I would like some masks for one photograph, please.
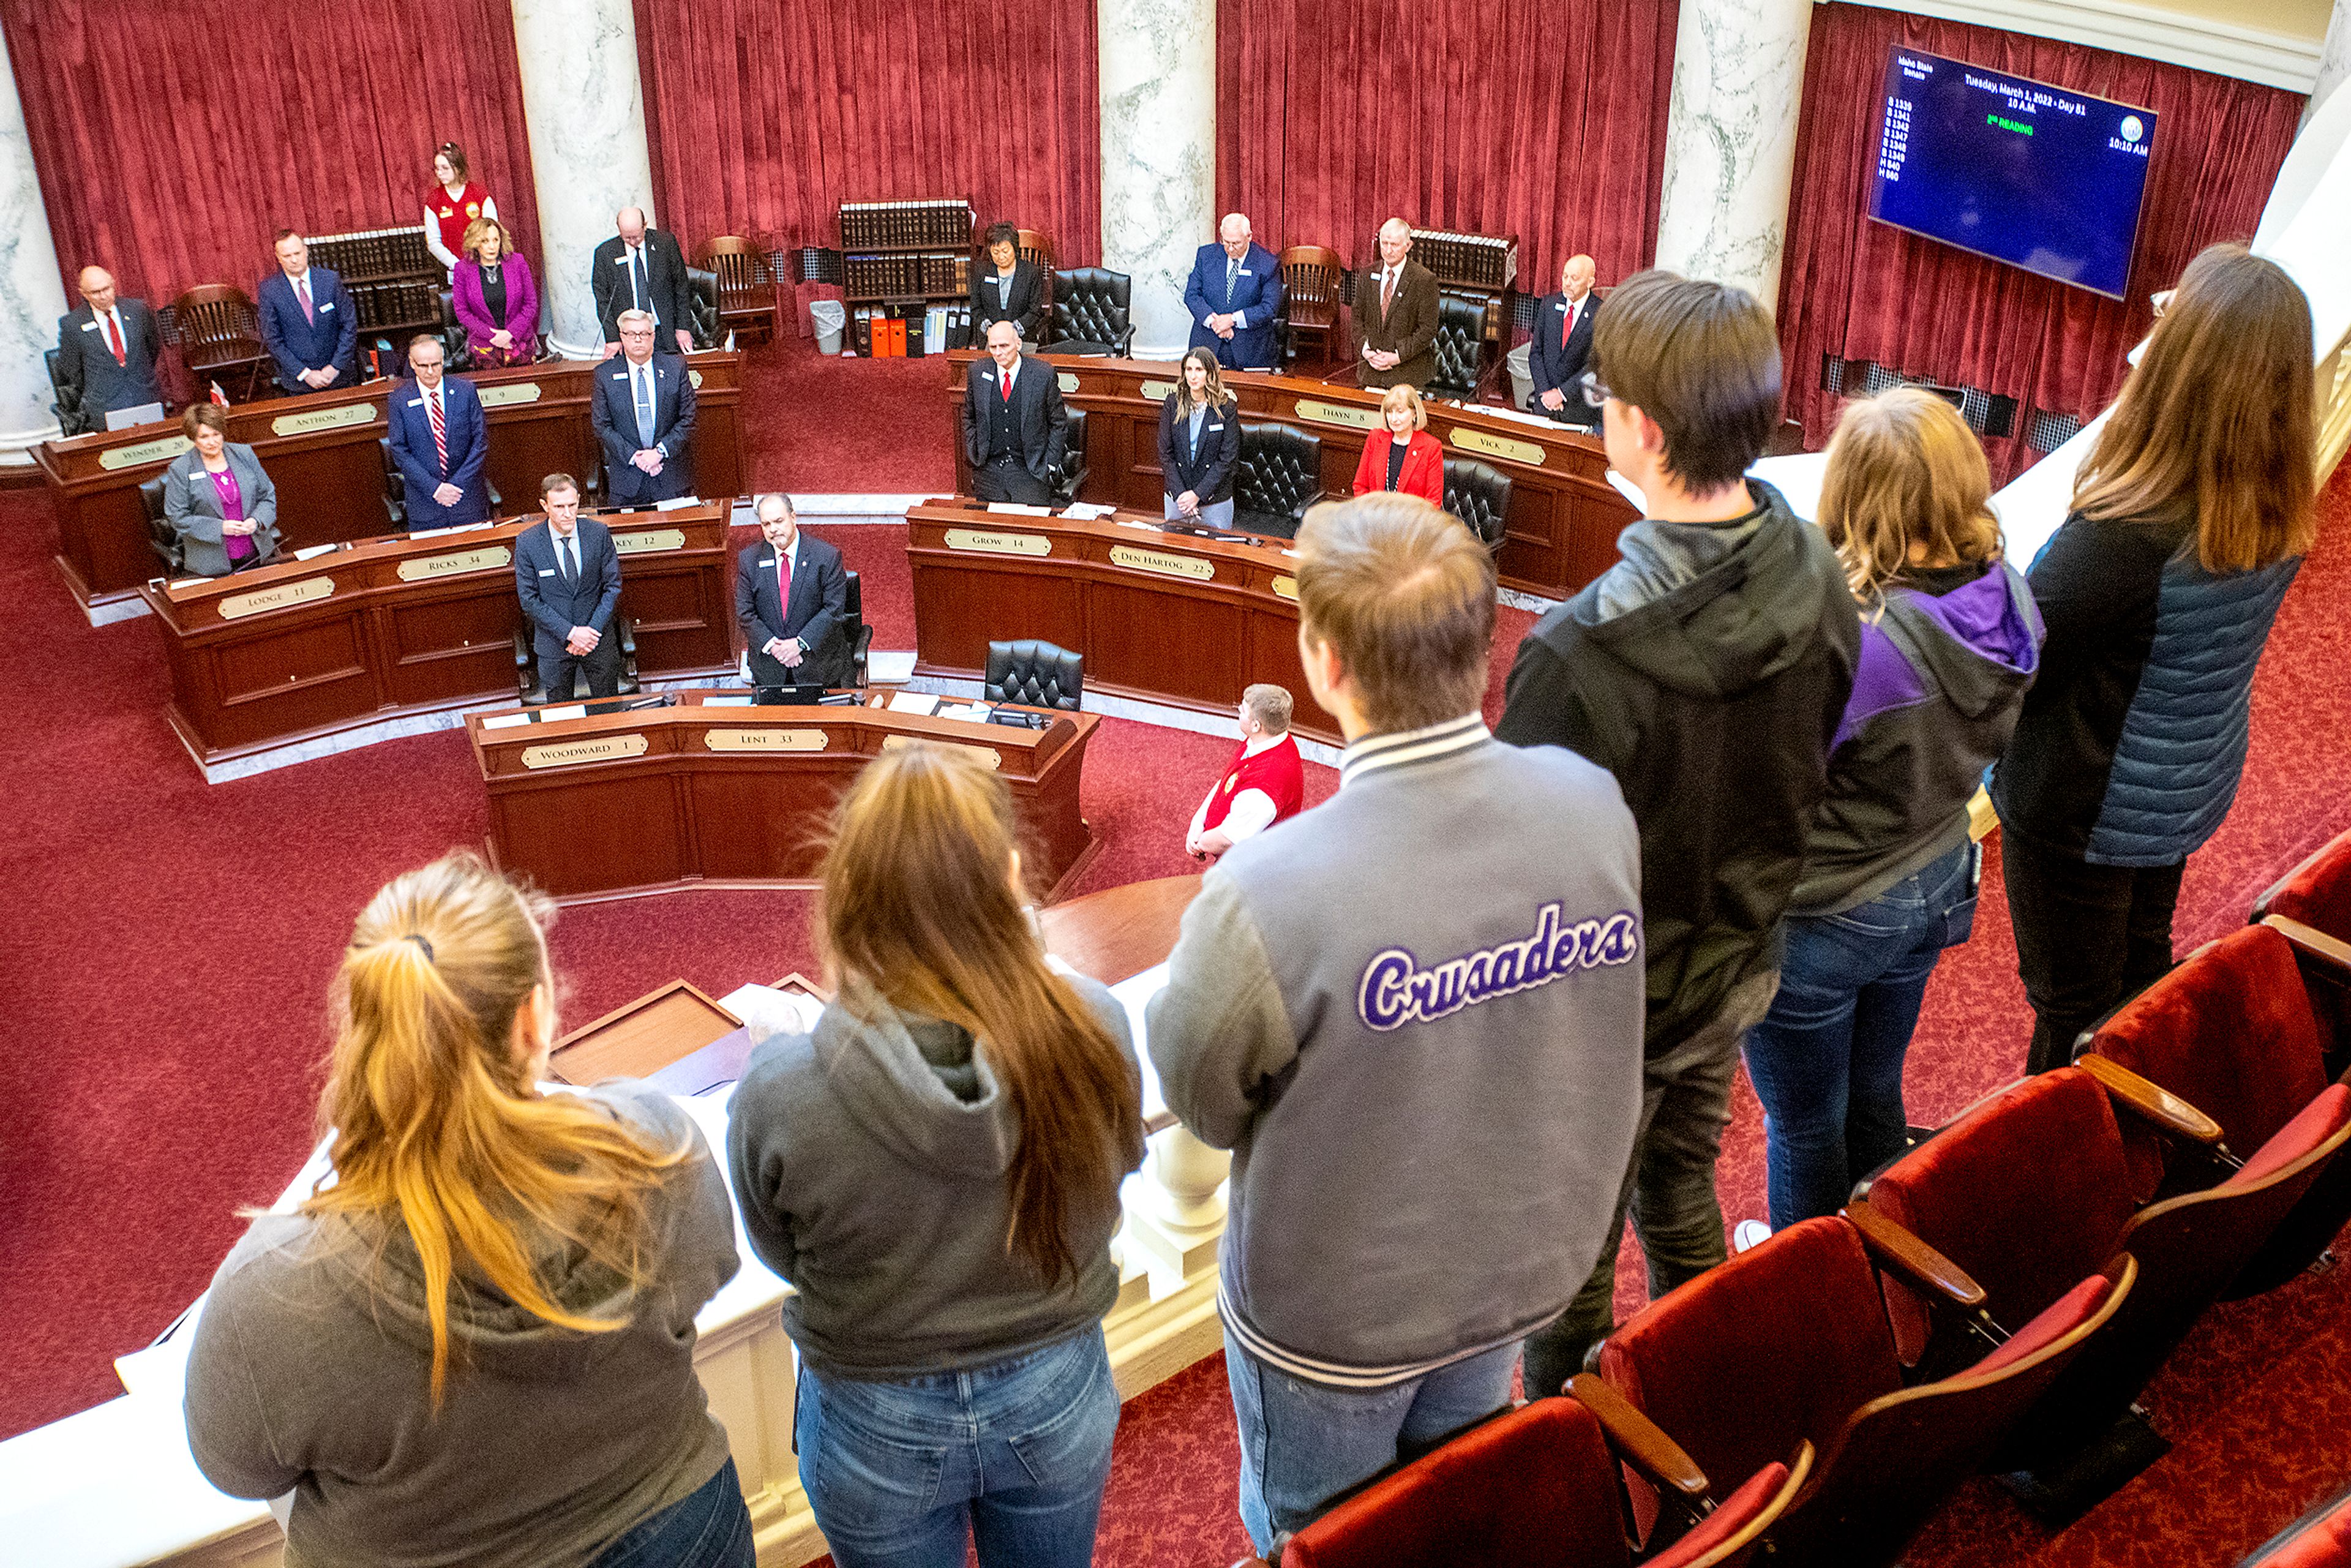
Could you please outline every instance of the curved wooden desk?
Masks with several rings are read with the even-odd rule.
[[[515,697],[514,632],[520,620],[512,564],[513,540],[538,519],[529,519],[446,533],[379,538],[222,578],[143,584],[140,591],[161,632],[173,678],[169,723],[200,766],[252,757],[388,719]],[[634,618],[641,679],[721,674],[734,666],[729,501],[666,512],[603,515],[622,557],[622,613]]]
[[[1428,428],[1450,455],[1482,459],[1510,477],[1513,488],[1499,569],[1504,587],[1555,599],[1566,597],[1614,564],[1616,536],[1638,513],[1607,483],[1605,453],[1598,437],[1484,405],[1458,406],[1429,402]],[[1163,401],[1176,388],[1176,367],[1169,363],[1038,356],[1055,369],[1067,406],[1087,411],[1087,476],[1080,498],[1161,516],[1164,492],[1156,446]],[[1246,420],[1291,423],[1321,437],[1322,489],[1332,497],[1349,495],[1367,431],[1377,428],[1381,391],[1282,376],[1228,371],[1222,379]],[[967,368],[980,354],[956,350],[947,354],[947,390],[960,431]],[[970,493],[972,478],[959,438],[956,448],[958,490]]]
[[[743,699],[743,692],[670,693],[668,706],[549,720],[547,711],[468,715],[465,720],[488,796],[490,849],[495,864],[524,875],[561,902],[589,902],[693,886],[724,888],[811,887],[820,859],[820,832],[841,789],[881,750],[918,738],[985,750],[1008,782],[1036,857],[1036,881],[1057,897],[1099,850],[1081,812],[1080,785],[1085,750],[1100,720],[1093,715],[1053,714],[1050,728],[1031,730],[855,706],[714,706],[714,699]]]
[[[1280,539],[1227,543],[1162,533],[1157,511],[1087,522],[989,513],[981,501],[946,500],[910,509],[908,552],[916,622],[917,673],[973,680],[984,674],[988,641],[1040,637],[1084,654],[1087,689],[1228,716],[1249,684],[1265,681],[1284,686],[1294,697],[1293,731],[1307,738],[1341,745],[1338,723],[1310,696],[1296,644],[1298,618],[1288,547]]]
[[[1182,914],[1200,891],[1201,875],[1193,873],[1127,884],[1097,892],[1038,912],[1047,949],[1075,969],[1107,985],[1115,985],[1167,960],[1177,939]]]

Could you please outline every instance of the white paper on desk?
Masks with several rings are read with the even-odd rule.
[[[176,591],[202,584],[212,580],[200,577],[189,577],[172,580],[169,585],[170,589]]]
[[[538,714],[541,722],[556,722],[587,716],[587,709],[585,704],[574,704],[543,708]]]
[[[1280,551],[1285,558],[1297,559],[1299,552],[1294,549],[1285,549]]]
[[[482,727],[485,730],[502,729],[528,725],[532,722],[532,716],[527,713],[486,716],[482,722]]]
[[[886,685],[904,682],[912,677],[917,653],[913,650],[875,650],[869,656],[869,679]]]
[[[754,1046],[781,1035],[804,1034],[812,1031],[826,1004],[815,996],[799,992],[789,992],[757,985],[745,985],[728,996],[726,1006],[743,1020]]]
[[[754,698],[747,695],[722,695],[705,698],[701,706],[707,707],[747,707],[754,706]]]
[[[701,498],[694,496],[685,496],[658,502],[654,508],[658,513],[693,507],[702,505]]]
[[[1067,506],[1061,514],[1064,518],[1081,521],[1093,520],[1112,516],[1117,508],[1107,505],[1080,502]]]
[[[940,700],[937,695],[901,691],[891,695],[888,706],[890,711],[926,716],[935,714]]]
[[[1121,521],[1119,525],[1147,531],[1159,532],[1163,531],[1161,524],[1148,521],[1128,519]]]
[[[991,514],[1048,517],[1051,516],[1051,509],[1045,506],[998,502],[989,504],[987,509]]]
[[[340,546],[330,543],[296,550],[293,554],[293,559],[297,561],[306,561],[336,551]]]
[[[979,704],[948,704],[936,708],[935,716],[972,723],[987,723],[990,709]]]
[[[410,530],[407,537],[411,538],[434,538],[465,531],[465,526],[447,526],[437,528]]]

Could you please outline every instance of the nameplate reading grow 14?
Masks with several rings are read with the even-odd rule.
[[[267,589],[228,596],[219,601],[219,612],[224,619],[236,619],[265,612],[326,599],[334,592],[334,583],[331,578],[319,577],[308,579]]]
[[[414,581],[505,567],[511,564],[511,552],[507,547],[498,544],[457,553],[402,560],[396,567],[396,575],[403,581]]]
[[[519,758],[526,768],[536,770],[643,756],[648,749],[647,737],[639,732],[625,735],[600,737],[577,741],[526,747]]]
[[[723,753],[771,752],[817,752],[826,750],[830,736],[824,729],[795,728],[735,728],[708,730],[705,735],[705,744],[710,751]]]
[[[1113,564],[1133,570],[1202,581],[1213,580],[1215,573],[1214,563],[1206,559],[1126,546],[1113,546],[1110,552]]]
[[[282,415],[271,421],[272,434],[281,437],[324,431],[363,426],[376,422],[377,411],[372,403],[361,402]]]
[[[945,531],[945,544],[951,550],[1037,557],[1048,556],[1050,552],[1050,540],[1044,536],[1023,533],[952,528]]]

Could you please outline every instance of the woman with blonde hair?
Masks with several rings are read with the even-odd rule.
[[[507,229],[493,216],[473,222],[465,231],[461,261],[452,271],[452,309],[467,334],[467,347],[475,365],[485,368],[529,363],[536,358],[539,299],[528,260],[511,248]]]
[[[1769,1210],[1773,1229],[1837,1212],[1858,1179],[1907,1147],[1903,1067],[1928,982],[1944,949],[1970,937],[1980,870],[1967,809],[1983,771],[2006,746],[2038,664],[2039,625],[2024,580],[2002,559],[1986,459],[1972,433],[1948,402],[1920,389],[1900,388],[1847,405],[1829,447],[1819,513],[1860,610],[1864,633],[1852,692],[1831,745],[1826,791],[1808,832],[1803,871],[1785,916],[1780,987],[1766,1016],[1743,1042],[1750,1078],[1766,1112]]]
[[[731,1104],[729,1169],[754,1251],[797,1289],[783,1312],[802,1362],[795,1431],[802,1482],[838,1568],[898,1564],[960,1568],[972,1540],[983,1568],[1082,1568],[1091,1557],[1119,1407],[1100,1322],[1119,1290],[1107,1246],[1120,1221],[1119,1182],[1141,1163],[1140,1074],[1123,1010],[1098,983],[1050,967],[1022,897],[1010,792],[965,750],[914,744],[870,762],[841,805],[822,871],[821,946],[837,994],[810,1034],[768,1041],[756,1051]]]
[[[1441,508],[1443,505],[1442,452],[1436,438],[1427,434],[1426,407],[1417,390],[1406,382],[1387,387],[1381,402],[1382,425],[1368,434],[1351,491],[1355,496],[1383,489],[1417,495]]]
[[[667,1097],[624,1081],[579,1093],[541,1093],[555,1023],[543,924],[550,910],[468,853],[456,853],[391,882],[360,915],[337,982],[340,1020],[320,1110],[332,1172],[290,1212],[260,1215],[218,1271],[198,1322],[186,1380],[191,1450],[208,1480],[233,1496],[292,1499],[285,1557],[292,1566],[456,1563],[564,1568],[752,1568],[751,1529],[723,1428],[711,1417],[693,1365],[695,1313],[739,1268],[725,1183],[692,1121]]]
[[[1991,786],[2001,824],[2001,862],[2026,992],[2037,1019],[2029,1063],[2035,1072],[2066,1064],[2080,1033],[2170,968],[2172,916],[2185,860],[2218,829],[2231,804],[2248,746],[2252,678],[2278,608],[2315,537],[2314,345],[2308,300],[2284,270],[2234,244],[2210,246],[2189,264],[2077,476],[2071,513],[2031,567],[2032,592],[2049,628],[2043,671]]]

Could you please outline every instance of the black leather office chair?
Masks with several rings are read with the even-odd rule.
[[[1075,711],[1081,706],[1083,656],[1039,639],[989,643],[986,669],[985,697],[990,701]]]
[[[381,437],[378,440],[384,478],[383,502],[390,531],[402,532],[409,528],[404,478],[393,455],[390,437]],[[498,516],[503,509],[503,497],[489,477],[486,467],[482,476],[482,483],[492,517]],[[590,468],[591,479],[596,469]]]
[[[1063,462],[1059,476],[1050,487],[1052,505],[1065,507],[1075,502],[1089,472],[1087,455],[1087,412],[1074,408],[1067,411]]]
[[[579,700],[576,691],[549,697],[541,690],[530,622],[519,622],[514,632],[515,659],[519,701],[525,706],[538,706],[549,701],[559,703]],[[615,619],[614,632],[621,639],[622,668],[617,695],[635,695],[641,689],[632,618],[621,616]]]
[[[1434,344],[1435,368],[1423,391],[1426,396],[1474,399],[1484,371],[1484,307],[1449,295],[1440,297],[1438,327]]]
[[[720,290],[718,276],[712,270],[690,267],[687,270],[689,311],[692,319],[688,325],[697,349],[712,349],[720,345]]]
[[[59,354],[53,347],[44,351],[45,362],[53,391],[52,413],[58,422],[62,436],[72,436],[90,433],[103,428],[102,421],[85,414],[79,408],[80,388],[62,379],[59,374]]]
[[[862,576],[857,570],[845,570],[846,588],[845,600],[846,632],[852,660],[852,685],[860,690],[869,685],[869,659],[873,630],[863,620],[862,596]]]
[[[1479,459],[1447,458],[1443,462],[1445,510],[1458,518],[1491,549],[1499,551],[1504,540],[1512,485],[1510,477]]]
[[[1054,271],[1050,317],[1041,352],[1125,358],[1131,355],[1134,329],[1130,318],[1131,280],[1128,276],[1096,267]]]
[[[1243,422],[1235,493],[1237,528],[1245,531],[1283,538],[1294,538],[1307,508],[1322,498],[1321,437],[1286,423]]]
[[[164,500],[165,481],[161,476],[139,483],[138,488],[149,528],[150,543],[165,566],[165,576],[175,579],[185,575],[183,544],[177,533],[167,521]]]

